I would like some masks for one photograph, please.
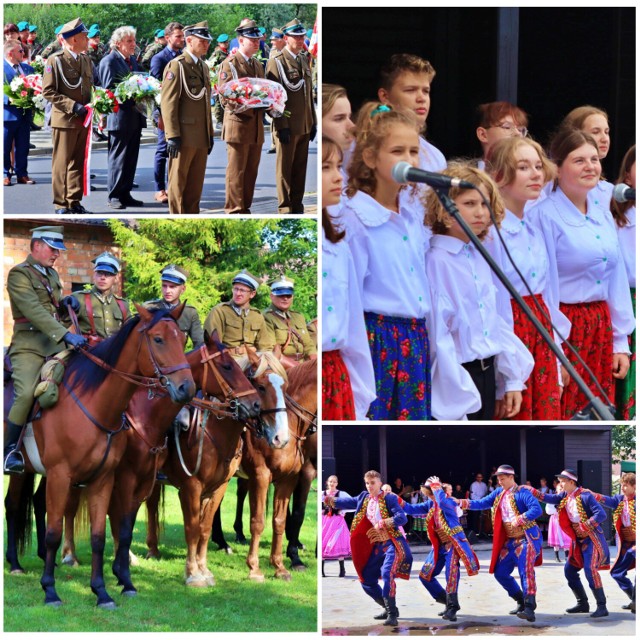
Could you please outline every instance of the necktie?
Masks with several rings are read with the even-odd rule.
[[[130,58],[126,58],[126,61],[128,66],[131,71],[133,71],[133,66],[131,61]]]

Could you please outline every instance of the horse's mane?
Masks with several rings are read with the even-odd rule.
[[[288,378],[286,371],[280,362],[272,352],[263,352],[260,356],[260,360],[255,372],[251,375],[254,377],[258,377],[264,373],[269,368],[282,377],[285,382],[287,382]],[[237,361],[242,370],[246,372],[252,365],[247,354],[237,357]]]
[[[80,353],[74,353],[65,371],[64,381],[78,393],[82,393],[95,390],[103,383],[109,372],[85,357]],[[141,316],[136,314],[127,319],[116,334],[104,340],[94,347],[89,349],[90,353],[104,361],[107,365],[114,367],[128,339],[133,331],[140,324]],[[149,328],[164,318],[170,316],[171,310],[167,309],[152,310],[153,315]]]
[[[318,360],[306,360],[288,370],[288,387],[287,391],[290,396],[294,396],[303,386],[311,382],[315,385],[317,385],[317,374]]]

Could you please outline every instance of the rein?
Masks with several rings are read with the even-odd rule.
[[[318,427],[317,422],[317,413],[311,412],[296,401],[287,393],[285,395],[285,399],[288,409],[292,411],[302,422],[309,425],[303,436],[298,436],[295,434],[291,434],[295,437],[304,440],[310,435],[316,432]]]

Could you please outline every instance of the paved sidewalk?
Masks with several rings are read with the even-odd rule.
[[[414,557],[411,580],[397,580],[397,602],[400,613],[399,628],[386,627],[372,618],[381,610],[363,591],[351,562],[346,562],[347,578],[338,578],[338,566],[336,562],[325,562],[326,578],[321,578],[322,598],[322,635],[345,635],[356,636],[379,635],[481,635],[538,636],[543,635],[566,636],[614,636],[635,635],[635,616],[620,607],[629,601],[607,571],[600,572],[607,598],[609,617],[592,619],[586,614],[565,614],[563,610],[574,605],[575,600],[564,579],[563,564],[556,562],[552,549],[545,548],[543,566],[535,568],[538,588],[536,622],[530,623],[508,614],[515,604],[488,571],[491,552],[490,542],[473,545],[480,560],[481,570],[477,576],[469,577],[462,567],[459,591],[460,609],[457,622],[445,621],[437,615],[444,605],[435,603],[418,580],[418,574],[426,558],[428,546],[411,547]],[[592,610],[596,607],[592,593],[587,589]],[[616,548],[610,547],[612,558],[616,557]],[[444,570],[438,580],[444,584]],[[586,588],[586,579],[582,578]]]

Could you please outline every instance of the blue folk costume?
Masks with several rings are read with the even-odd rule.
[[[447,604],[447,608],[442,615],[447,619],[456,620],[455,613],[459,608],[457,597],[460,573],[460,561],[461,559],[469,576],[477,575],[479,571],[479,561],[465,535],[457,514],[457,503],[435,484],[432,488],[434,500],[429,499],[422,503],[412,505],[401,500],[401,506],[407,515],[418,516],[426,516],[425,526],[432,548],[419,574],[420,581],[434,599],[438,602]],[[441,572],[445,566],[446,590],[435,579]],[[449,609],[453,610],[450,614]]]
[[[374,526],[367,516],[367,509],[372,498],[365,490],[356,497],[336,498],[334,502],[336,510],[355,509],[356,513],[352,523],[350,541],[352,560],[365,593],[386,609],[389,618],[397,619],[398,612],[395,603],[396,589],[395,578],[409,580],[413,558],[408,543],[398,528],[407,523],[407,517],[399,504],[397,496],[393,493],[385,494],[381,492],[375,499],[378,503],[381,519],[393,518],[393,526],[385,529],[390,538],[382,542],[371,542],[366,534]],[[383,581],[382,589],[378,582],[381,577]]]

